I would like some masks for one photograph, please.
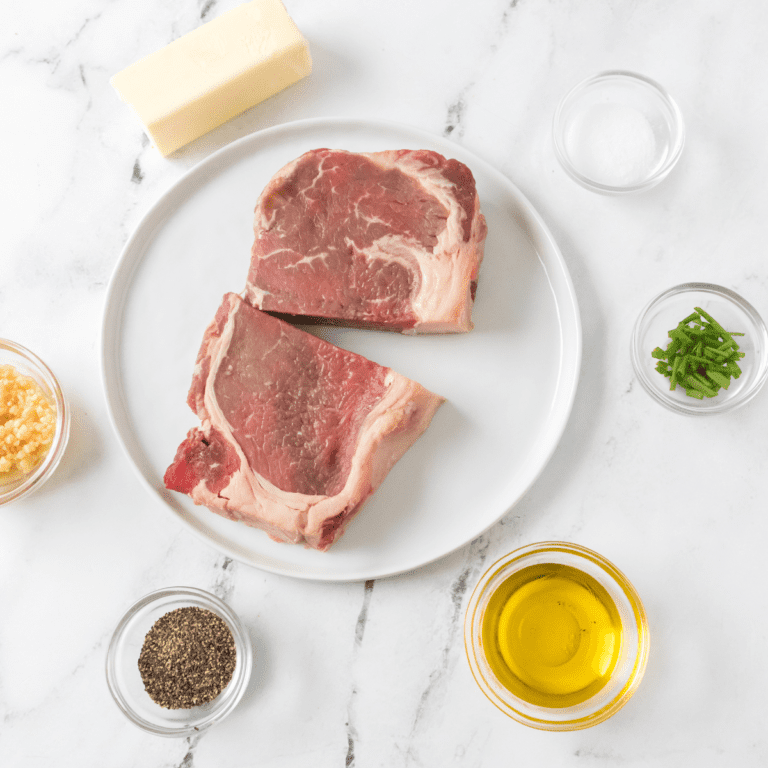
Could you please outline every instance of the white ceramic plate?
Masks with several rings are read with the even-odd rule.
[[[377,578],[417,568],[466,544],[499,520],[526,492],[548,461],[565,427],[575,394],[581,358],[581,327],[573,288],[561,254],[541,218],[515,186],[492,167],[455,143],[406,126],[351,119],[311,119],[259,131],[219,150],[185,175],[151,207],[127,242],[109,285],[102,330],[102,367],[107,404],[116,433],[144,484],[163,505],[193,532],[232,558],[269,571],[309,579],[336,581]],[[447,398],[427,431],[399,462],[342,537],[326,554],[272,541],[262,532],[224,519],[163,486],[162,477],[183,437],[198,421],[185,402],[199,343],[225,292],[243,290],[249,263],[254,203],[265,184],[278,169],[307,150],[323,147],[362,151],[430,148],[467,164],[474,173],[489,231],[473,315],[475,330],[465,335],[407,337],[392,333],[334,328],[313,329],[328,340],[392,368]]]

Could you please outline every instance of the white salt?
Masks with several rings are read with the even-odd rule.
[[[657,162],[657,149],[655,136],[652,127],[643,113],[634,107],[618,104],[599,104],[586,109],[574,118],[565,139],[567,151],[574,166],[585,176],[597,182],[613,186],[632,185],[643,181],[652,173]]]

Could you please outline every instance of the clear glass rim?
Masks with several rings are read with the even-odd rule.
[[[552,125],[552,136],[556,157],[563,168],[571,178],[589,190],[611,195],[618,195],[646,190],[654,186],[666,177],[679,160],[685,144],[685,127],[682,113],[674,99],[670,95],[658,82],[644,75],[626,70],[607,70],[591,76],[579,82],[562,97],[554,113]],[[663,165],[641,182],[629,185],[611,185],[596,181],[579,172],[572,164],[564,145],[562,125],[562,115],[573,99],[592,86],[608,80],[632,82],[650,89],[657,95],[670,111],[676,129],[673,138],[673,148]]]
[[[167,587],[150,593],[135,602],[124,614],[114,630],[106,655],[105,667],[108,689],[118,707],[130,721],[141,729],[159,736],[178,737],[205,730],[228,715],[237,706],[244,694],[252,671],[252,649],[247,631],[236,613],[220,599],[211,593],[192,587]],[[188,600],[195,605],[199,604],[215,612],[227,623],[235,642],[238,662],[233,677],[216,705],[197,720],[187,723],[163,726],[149,721],[139,715],[132,707],[121,689],[116,672],[121,641],[124,633],[135,616],[147,607],[167,599]]]
[[[488,568],[476,585],[467,607],[464,625],[465,650],[472,675],[485,696],[502,712],[516,721],[535,729],[553,731],[572,731],[590,727],[606,720],[623,707],[636,691],[645,672],[650,646],[650,638],[645,610],[639,596],[629,580],[609,561],[594,551],[580,545],[561,541],[542,541],[519,548],[500,558]],[[561,709],[549,709],[532,705],[517,698],[499,683],[484,660],[479,644],[484,606],[495,588],[491,585],[523,567],[541,555],[569,556],[596,566],[606,577],[601,583],[623,593],[630,606],[636,634],[632,636],[636,651],[625,661],[626,673],[614,683],[615,693],[607,700],[599,693],[583,704]],[[590,702],[599,702],[593,705],[590,709]]]
[[[650,376],[651,371],[647,370],[647,361],[640,347],[640,336],[645,321],[654,308],[670,297],[683,293],[700,291],[714,294],[729,300],[738,306],[750,319],[758,330],[760,335],[760,345],[764,353],[768,350],[768,328],[755,307],[733,290],[716,284],[703,282],[687,282],[666,289],[647,302],[636,319],[631,336],[630,352],[633,369],[644,390],[656,401],[675,412],[687,415],[708,415],[728,412],[745,404],[754,398],[768,379],[768,362],[764,362],[749,388],[743,390],[733,397],[718,403],[715,397],[708,401],[704,407],[674,400],[655,387]],[[663,343],[665,339],[660,339],[659,346]]]
[[[0,506],[25,497],[42,486],[47,479],[51,476],[61,460],[68,442],[70,426],[70,409],[57,378],[44,361],[30,350],[15,342],[0,338],[0,349],[10,352],[24,359],[40,376],[53,397],[56,409],[56,428],[53,442],[42,462],[19,482],[6,489],[0,488]]]

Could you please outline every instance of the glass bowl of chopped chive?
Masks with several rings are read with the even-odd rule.
[[[645,390],[656,400],[675,412],[691,415],[722,413],[744,405],[756,395],[768,377],[768,329],[756,309],[731,289],[708,283],[686,283],[666,290],[647,304],[636,321],[631,340],[631,354],[634,371]]]
[[[24,498],[43,485],[59,465],[68,441],[70,421],[70,407],[53,372],[37,355],[21,345],[6,339],[0,339],[0,506]]]
[[[106,673],[109,690],[119,708],[132,723],[146,731],[160,736],[183,737],[206,729],[232,712],[242,698],[249,680],[252,666],[252,649],[248,633],[235,613],[220,599],[205,591],[189,587],[170,587],[148,594],[134,604],[119,621],[107,652]]]

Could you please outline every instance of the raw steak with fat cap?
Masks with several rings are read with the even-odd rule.
[[[325,550],[342,534],[346,525],[383,480],[391,468],[424,431],[443,399],[396,372],[335,346],[248,305],[237,294],[228,293],[205,333],[187,401],[203,423],[189,432],[164,477],[166,488],[187,494],[196,502],[223,516],[265,530],[273,539]]]
[[[365,153],[316,148],[288,164],[270,180],[256,204],[254,225],[255,237],[244,297],[253,305],[269,312],[320,319],[350,325],[383,328],[409,333],[468,332],[472,327],[471,314],[487,230],[471,170],[464,164],[429,150],[400,150]]]

